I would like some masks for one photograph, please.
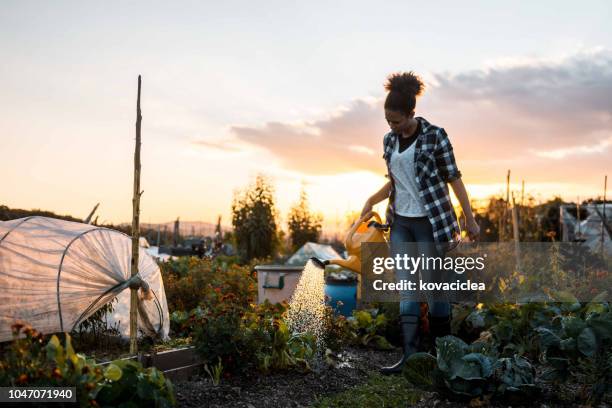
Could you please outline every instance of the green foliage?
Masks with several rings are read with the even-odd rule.
[[[204,368],[206,372],[209,376],[214,386],[218,386],[220,383],[221,377],[223,370],[223,366],[220,358],[218,358],[218,363],[214,365],[210,366],[207,364],[205,364]]]
[[[338,315],[334,312],[333,308],[329,306],[325,308],[324,321],[325,335],[324,344],[330,351],[334,351],[336,352],[341,350],[354,339],[354,335],[348,320],[345,316]]]
[[[123,340],[120,336],[119,323],[109,324],[107,317],[114,311],[114,304],[118,298],[114,298],[81,323],[72,331],[73,339],[73,344],[80,350],[85,350],[89,356],[94,357],[100,353],[104,354],[116,350],[120,350],[124,344]]]
[[[294,251],[298,249],[308,242],[318,242],[322,229],[322,216],[311,213],[308,203],[308,198],[304,189],[301,190],[299,201],[290,210],[288,217],[288,223],[289,237]]]
[[[71,343],[71,337],[67,334],[63,346],[57,336],[52,336],[48,341],[39,333],[30,327],[19,324],[14,324],[13,329],[14,340],[4,354],[3,359],[0,363],[0,386],[75,386],[78,400],[81,406],[95,406],[96,395],[103,385],[102,369],[96,366],[92,360],[87,360],[83,355],[75,353]]]
[[[418,402],[422,396],[422,392],[414,388],[407,379],[401,376],[383,376],[379,374],[375,374],[368,378],[366,383],[352,388],[336,395],[322,398],[315,403],[313,407],[320,408],[352,408],[356,407],[373,408],[387,407],[392,408],[396,407],[400,408],[412,406]]]
[[[193,257],[184,257],[160,265],[166,295],[170,312],[187,311],[194,309],[199,306],[213,308],[229,299],[233,302],[245,308],[257,299],[257,286],[256,277],[249,266],[242,266],[219,259],[210,260]],[[173,329],[180,329],[179,335],[189,335],[182,329],[176,326],[176,320]]]
[[[261,305],[249,305],[246,309],[232,302],[226,302],[213,309],[203,310],[201,319],[194,324],[194,345],[206,363],[221,361],[225,370],[233,373],[249,371],[255,369],[266,372],[272,369],[282,370],[292,368],[309,369],[309,362],[314,356],[316,349],[314,337],[306,334],[294,334],[290,332],[284,320],[286,304],[273,305],[267,302]]]
[[[518,355],[499,358],[479,341],[469,345],[458,338],[453,336],[445,336],[436,340],[437,353],[436,368],[430,372],[430,378],[422,369],[417,378],[425,378],[439,387],[456,395],[473,398],[487,395],[513,393],[529,394],[537,391],[535,384],[535,370],[527,359]],[[415,368],[408,365],[406,375],[409,379],[415,376]]]
[[[351,330],[351,335],[352,343],[362,346],[383,350],[391,350],[393,347],[382,334],[386,331],[387,320],[384,314],[379,313],[378,309],[370,309],[368,310],[357,310],[353,311],[353,315],[347,319]]]
[[[612,312],[607,310],[601,314],[592,311],[596,309],[591,303],[567,315],[558,316],[554,324],[547,327],[538,327],[536,331],[539,337],[540,345],[543,352],[541,360],[549,366],[543,375],[544,379],[556,382],[566,381],[571,377],[579,378],[585,374],[590,377],[593,385],[591,398],[598,400],[604,393],[610,391],[610,375],[608,371],[610,350],[612,349]],[[602,303],[604,310],[609,306]]]
[[[277,228],[276,219],[277,215],[274,202],[273,187],[262,175],[258,175],[254,184],[245,191],[234,196],[232,207],[232,222],[237,249],[243,260],[250,260],[254,258],[262,258],[272,256],[277,245]]]
[[[70,336],[66,334],[64,345],[54,334],[47,342],[43,336],[31,328],[18,324],[13,326],[14,339],[0,363],[0,386],[55,386],[76,387],[76,393],[80,406],[90,407],[105,406],[144,406],[166,407],[175,406],[174,392],[170,381],[164,378],[163,374],[154,368],[145,369],[138,363],[126,360],[116,361],[103,368],[81,354],[75,353]]]
[[[267,302],[261,305],[254,304],[257,295],[255,276],[248,267],[226,262],[219,258],[211,261],[194,258],[183,258],[161,265],[169,306],[172,332],[176,335],[192,338],[194,344],[206,363],[212,365],[220,363],[226,374],[244,372],[254,369],[266,372],[273,369],[287,369],[292,368],[309,369],[309,362],[315,354],[315,340],[312,336],[291,334],[284,320],[287,304],[273,305]],[[193,306],[185,310],[184,306]]]
[[[459,321],[455,321],[460,333],[480,334],[479,343],[488,345],[484,355],[501,355],[495,377],[502,382],[497,385],[505,390],[514,391],[518,390],[524,393],[533,392],[533,387],[528,384],[529,370],[516,359],[519,355],[529,357],[532,361],[538,360],[545,365],[540,380],[551,382],[555,385],[566,384],[569,380],[583,385],[579,400],[597,404],[610,389],[611,380],[610,361],[612,337],[612,313],[603,293],[589,303],[580,303],[571,293],[550,291],[550,295],[554,302],[534,302],[522,304],[501,304],[479,305],[479,309],[468,313],[458,310]],[[525,382],[523,386],[517,387],[507,382],[508,377]]]
[[[437,362],[435,357],[428,353],[420,352],[412,354],[408,359],[404,371],[404,375],[409,382],[417,387],[428,390],[434,388],[435,384],[434,374],[437,366]]]
[[[174,390],[171,382],[158,370],[154,367],[144,369],[140,363],[129,360],[119,360],[109,364],[104,373],[105,381],[98,393],[96,398],[99,404],[105,406],[139,407],[143,406],[170,407],[175,405]]]

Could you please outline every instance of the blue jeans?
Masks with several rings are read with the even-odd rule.
[[[391,255],[394,257],[399,254],[403,256],[406,251],[406,247],[405,243],[410,242],[417,243],[414,245],[410,245],[408,251],[408,256],[413,257],[419,257],[422,255],[432,257],[439,256],[434,242],[433,233],[430,221],[427,217],[405,217],[396,214],[394,221],[391,227],[390,238]],[[420,304],[415,298],[414,293],[410,291],[400,291],[400,315],[407,315],[420,316]],[[450,303],[447,301],[433,301],[428,298],[429,312],[431,316],[440,317],[445,317],[450,315]],[[410,279],[410,272],[403,269],[396,271],[395,276],[396,282],[406,279]],[[427,276],[423,276],[436,271],[429,271],[421,269],[419,272],[425,280],[430,280]]]

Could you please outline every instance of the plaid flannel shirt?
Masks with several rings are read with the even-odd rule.
[[[461,174],[456,164],[451,143],[444,129],[431,124],[423,118],[417,117],[421,125],[421,131],[416,140],[415,153],[415,173],[420,196],[432,226],[434,239],[442,251],[448,250],[458,242],[460,235],[460,228],[450,198],[447,184],[461,177]],[[386,161],[391,187],[386,215],[386,224],[392,225],[395,214],[394,208],[395,188],[390,169],[390,159],[399,135],[390,131],[383,137],[384,152],[383,157]]]

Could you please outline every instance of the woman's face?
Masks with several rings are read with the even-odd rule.
[[[409,132],[412,124],[412,117],[414,116],[414,112],[407,116],[403,113],[398,111],[389,110],[385,110],[385,116],[388,123],[391,129],[395,133]]]

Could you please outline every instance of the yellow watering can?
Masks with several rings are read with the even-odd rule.
[[[381,219],[378,213],[370,211],[353,224],[346,237],[345,241],[345,245],[348,255],[348,259],[335,259],[323,261],[315,257],[311,258],[314,264],[323,269],[329,264],[338,265],[360,274],[361,274],[361,244],[365,242],[372,242],[387,243],[383,232],[386,228],[382,223]],[[369,221],[373,218],[375,220]]]

